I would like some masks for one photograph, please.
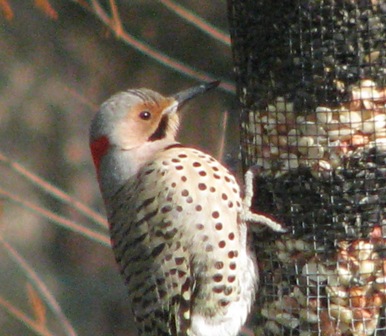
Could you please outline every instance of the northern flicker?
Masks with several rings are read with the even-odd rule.
[[[92,122],[90,134],[90,145],[102,195],[105,203],[115,257],[129,291],[129,297],[139,334],[149,336],[183,335],[198,336],[235,336],[245,322],[255,295],[258,282],[258,276],[256,264],[247,246],[247,221],[261,222],[277,231],[282,231],[281,225],[262,215],[253,214],[249,210],[253,175],[250,170],[246,176],[249,180],[248,194],[244,202],[240,196],[239,187],[233,175],[214,158],[196,149],[183,146],[175,140],[179,124],[178,111],[184,103],[197,95],[217,86],[218,81],[188,89],[170,97],[165,97],[149,89],[134,89],[116,94],[104,103]]]

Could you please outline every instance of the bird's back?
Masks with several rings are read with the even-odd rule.
[[[233,176],[215,159],[195,149],[175,145],[160,152],[121,188],[113,198],[109,221],[114,252],[129,290],[129,295],[140,335],[154,335],[235,336],[240,327],[244,323],[254,295],[254,287],[257,280],[255,266],[247,251],[246,242],[246,225],[239,219],[242,208],[238,185]]]

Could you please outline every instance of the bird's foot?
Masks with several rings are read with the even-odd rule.
[[[245,193],[243,201],[243,210],[242,219],[247,222],[259,223],[277,232],[287,232],[287,229],[281,223],[277,221],[272,217],[266,214],[262,213],[255,213],[251,211],[252,201],[254,194],[254,178],[258,175],[260,171],[260,167],[256,165],[249,168],[245,174]]]

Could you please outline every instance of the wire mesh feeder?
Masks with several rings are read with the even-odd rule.
[[[257,335],[310,335],[347,336],[386,335],[386,218],[386,17],[386,3],[382,1],[336,0],[292,1],[228,0],[232,39],[240,102],[242,106],[241,122],[243,163],[247,167],[258,163],[262,172],[256,182],[257,196],[254,202],[256,209],[272,214],[288,226],[289,233],[279,236],[269,236],[265,231],[256,238],[257,253],[262,273],[258,302]]]

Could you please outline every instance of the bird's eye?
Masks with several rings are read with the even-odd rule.
[[[148,111],[142,111],[141,113],[140,111],[139,117],[143,120],[149,120],[151,117],[151,113]]]

